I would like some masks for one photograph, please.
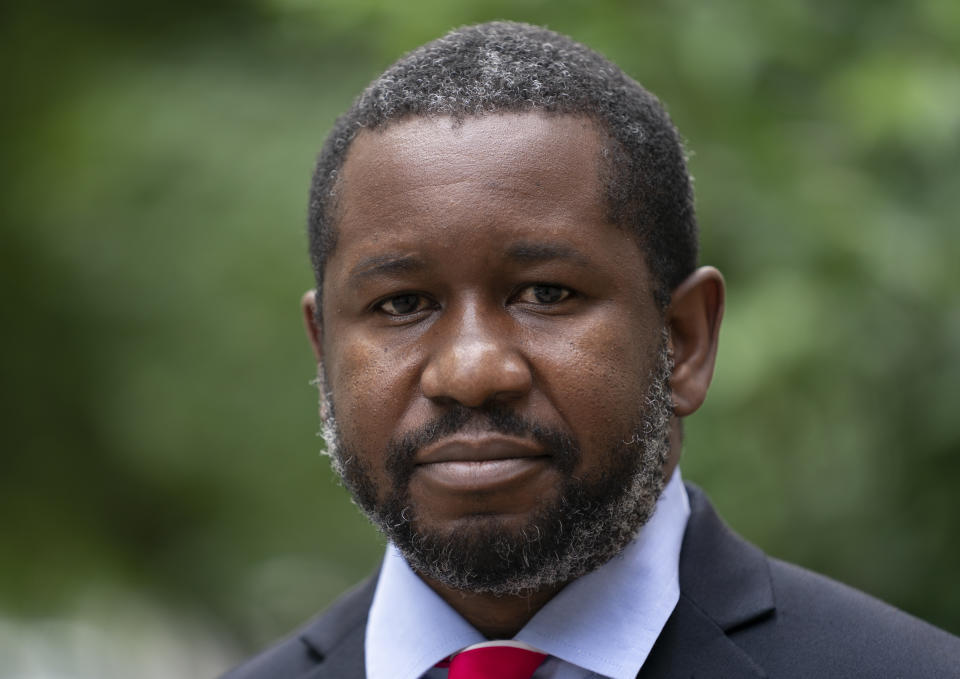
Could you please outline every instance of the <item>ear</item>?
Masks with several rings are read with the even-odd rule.
[[[316,294],[316,290],[309,290],[301,297],[301,306],[305,328],[310,343],[318,365],[322,362],[322,332],[317,315]]]
[[[708,266],[698,268],[673,291],[666,315],[674,364],[674,368],[670,382],[676,415],[683,417],[696,411],[704,401],[713,375],[725,298],[725,286],[723,277],[717,269]]]

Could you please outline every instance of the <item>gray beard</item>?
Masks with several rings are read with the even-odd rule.
[[[366,466],[339,434],[330,396],[324,385],[322,372],[318,378],[324,438],[334,469],[360,509],[397,548],[415,571],[455,590],[498,595],[518,595],[569,582],[601,566],[622,551],[651,516],[663,488],[663,468],[670,449],[669,428],[673,408],[669,385],[673,365],[665,332],[643,404],[638,404],[638,422],[625,438],[615,441],[608,452],[605,474],[593,479],[577,478],[573,472],[581,456],[577,444],[563,433],[547,429],[500,408],[480,411],[458,407],[399,441],[391,442],[386,453],[386,466],[392,482],[385,500],[378,500],[378,491]],[[507,529],[497,518],[481,517],[446,533],[418,530],[416,511],[409,501],[407,484],[414,468],[412,460],[417,449],[444,436],[480,425],[482,430],[535,438],[548,451],[564,478],[558,500],[543,506],[522,529]]]

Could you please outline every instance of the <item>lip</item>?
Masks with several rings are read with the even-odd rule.
[[[417,474],[420,480],[435,491],[459,495],[475,493],[509,492],[523,488],[541,474],[551,469],[549,457],[535,441],[503,436],[461,437],[446,440],[422,449],[415,459]]]
[[[438,443],[429,445],[419,451],[414,461],[419,465],[425,465],[452,462],[470,462],[479,463],[500,460],[545,457],[542,447],[534,440],[496,435],[484,435],[486,436],[458,437],[445,439]]]

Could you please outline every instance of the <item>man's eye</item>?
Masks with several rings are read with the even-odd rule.
[[[527,287],[520,291],[517,299],[521,302],[537,304],[555,304],[563,301],[570,297],[572,293],[569,289],[558,285],[540,284],[536,284]]]
[[[398,316],[410,314],[424,309],[427,305],[427,301],[422,295],[415,293],[407,293],[392,297],[380,303],[377,308],[385,313],[389,315]]]

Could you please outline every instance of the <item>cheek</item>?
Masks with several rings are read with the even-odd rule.
[[[607,447],[611,439],[631,433],[638,420],[656,353],[646,350],[653,342],[654,350],[659,342],[659,332],[645,323],[624,324],[621,317],[620,323],[604,317],[580,325],[572,332],[545,337],[540,345],[540,362],[544,392],[585,449],[598,446]]]
[[[360,454],[368,456],[372,447],[374,452],[382,451],[393,434],[393,425],[401,416],[415,371],[411,367],[413,358],[407,353],[392,350],[387,346],[362,335],[353,334],[334,343],[337,349],[328,361],[327,375],[342,436]]]

